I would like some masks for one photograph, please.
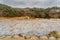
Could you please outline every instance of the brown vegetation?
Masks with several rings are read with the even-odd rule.
[[[11,17],[9,18],[14,17],[26,17],[26,16],[30,18],[60,18],[60,8],[58,7],[46,8],[47,9],[41,8],[13,8],[9,6],[1,4],[0,5],[0,17]]]

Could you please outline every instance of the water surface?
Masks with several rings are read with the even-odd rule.
[[[0,20],[0,36],[7,35],[19,34],[32,35],[43,35],[47,34],[52,31],[58,31],[59,33],[60,27],[60,19],[45,19],[43,20]]]

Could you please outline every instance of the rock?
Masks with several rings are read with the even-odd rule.
[[[57,40],[60,40],[60,38],[57,38]]]
[[[59,31],[56,35],[57,38],[60,38],[60,33]]]
[[[25,40],[25,38],[23,37],[18,36],[20,35],[15,35],[12,37],[16,40]]]
[[[14,34],[13,38],[19,38],[21,36],[15,35]]]
[[[6,36],[6,37],[1,40],[12,40],[11,36]]]
[[[50,39],[48,40],[58,40],[54,37],[52,36],[48,38]]]
[[[2,38],[0,38],[0,40],[4,39]]]
[[[26,39],[30,39],[32,37],[28,35],[25,36]]]
[[[22,37],[18,37],[20,38],[17,38],[17,40],[24,40],[26,39]]]
[[[40,40],[48,40],[48,37],[46,36],[42,36],[41,35]]]
[[[5,37],[5,36],[1,36],[0,39],[6,38]]]
[[[29,40],[41,40],[36,36],[31,36],[31,39]]]

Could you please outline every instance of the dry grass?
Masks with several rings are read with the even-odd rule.
[[[48,18],[35,18],[23,17],[10,17],[12,18],[8,17],[0,17],[0,20],[43,20]],[[49,18],[53,20],[59,19],[58,20],[60,19],[57,18]]]
[[[43,18],[35,18],[23,17],[10,17],[12,18],[8,17],[0,17],[0,20],[30,20],[41,19],[45,19]]]

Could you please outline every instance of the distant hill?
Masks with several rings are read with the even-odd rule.
[[[10,6],[2,4],[0,4],[1,9],[2,8],[7,8],[5,7],[12,8]]]
[[[2,4],[0,4],[0,17],[12,17],[11,13],[12,15],[14,12],[13,8],[9,6]]]
[[[49,8],[43,9],[45,8],[13,8],[7,5],[1,4],[0,5],[0,17],[22,17],[26,16],[34,18],[60,18],[60,7],[55,7]]]

